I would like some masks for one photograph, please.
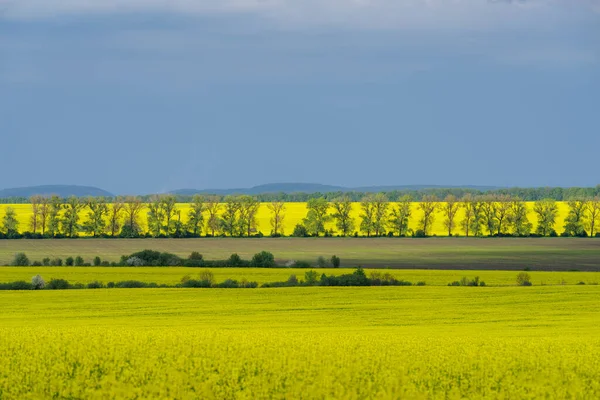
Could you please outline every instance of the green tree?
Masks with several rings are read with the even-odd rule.
[[[481,203],[481,212],[483,219],[483,223],[487,230],[490,237],[495,233],[497,225],[497,207],[495,197],[491,195],[487,195],[482,198]]]
[[[48,197],[44,196],[40,198],[39,203],[39,221],[41,230],[41,234],[44,235],[46,232],[46,228],[48,224],[48,221],[50,209],[49,203],[50,201]]]
[[[234,196],[226,196],[224,200],[224,211],[221,217],[222,231],[230,236],[236,236],[239,232],[239,214],[241,205],[239,199]]]
[[[352,208],[352,203],[351,199],[347,196],[343,196],[334,199],[331,203],[334,212],[331,217],[335,220],[336,227],[342,236],[347,236],[353,232],[354,228],[354,221],[351,216]]]
[[[71,196],[64,205],[65,210],[64,215],[62,222],[63,231],[67,237],[77,237],[79,232],[80,227],[78,223],[80,216],[79,214],[84,205],[77,197]]]
[[[206,199],[206,210],[208,214],[207,224],[207,228],[211,233],[212,236],[215,236],[215,234],[219,229],[222,224],[219,217],[219,213],[221,208],[220,198],[216,196],[211,196]]]
[[[9,206],[5,210],[5,214],[2,220],[2,224],[3,230],[8,237],[15,237],[19,235],[18,229],[19,225],[19,222],[16,217],[16,214],[13,208]]]
[[[385,226],[387,222],[388,216],[389,200],[384,193],[377,193],[373,198],[373,228],[375,236],[381,236],[385,234]]]
[[[38,228],[40,221],[40,203],[43,196],[34,196],[30,197],[30,201],[32,210],[32,214],[30,218],[29,228],[32,233],[37,233]]]
[[[61,214],[62,208],[63,210],[62,200],[60,197],[53,195],[50,199],[49,203],[48,220],[48,233],[51,237],[55,237],[56,235],[60,234]]]
[[[456,223],[456,215],[460,207],[460,204],[457,199],[455,195],[448,195],[444,200],[441,207],[445,218],[444,221],[444,225],[448,232],[448,236],[452,236]]]
[[[369,194],[361,199],[361,205],[360,203],[361,210],[360,219],[361,217],[360,230],[366,233],[368,238],[375,229],[375,200],[373,195]]]
[[[587,221],[587,228],[589,231],[591,237],[595,236],[597,232],[597,228],[600,223],[600,196],[597,196],[588,201],[588,205],[587,210],[588,210]]]
[[[123,197],[116,197],[109,208],[108,215],[108,229],[111,237],[115,237],[120,231],[124,207],[125,206]]]
[[[190,205],[190,209],[188,215],[187,230],[195,237],[200,236],[202,232],[203,222],[204,202],[204,198],[199,195],[195,195],[191,204]]]
[[[532,225],[529,221],[527,216],[528,210],[525,202],[517,198],[516,198],[511,201],[510,212],[508,216],[508,224],[510,227],[514,236],[518,236],[522,237],[530,235],[532,229]]]
[[[538,224],[536,229],[537,233],[543,236],[548,236],[553,230],[554,225],[558,214],[558,208],[557,204],[554,200],[546,199],[535,202],[534,207],[534,211],[537,217]]]
[[[175,224],[173,224],[174,219],[177,215],[176,210],[176,197],[172,195],[165,195],[160,197],[160,201],[164,220],[164,224],[162,227],[165,236],[172,236],[175,230]]]
[[[121,236],[131,238],[139,237],[142,231],[139,220],[139,216],[146,206],[139,197],[133,196],[129,196],[124,200],[124,204],[123,211],[125,217],[125,221],[121,230]]]
[[[587,223],[587,218],[588,202],[583,200],[572,200],[568,201],[569,212],[565,220],[564,231],[563,235],[568,236],[586,236],[587,234],[585,230],[585,227]]]
[[[308,210],[306,218],[304,220],[304,224],[309,232],[317,236],[321,233],[325,233],[326,230],[325,225],[330,219],[330,215],[327,214],[330,206],[325,198],[318,198],[310,199],[307,203],[307,208]]]
[[[389,222],[391,229],[399,235],[397,236],[407,236],[409,232],[409,223],[410,217],[412,213],[411,206],[412,208],[412,200],[409,195],[405,195],[400,197],[396,206],[391,209],[391,214]]]
[[[419,222],[420,228],[425,236],[428,236],[431,228],[435,220],[435,212],[437,211],[439,199],[434,195],[425,195],[422,199],[418,207],[423,213],[423,215]]]
[[[510,228],[509,219],[511,212],[512,199],[511,199],[510,195],[501,195],[495,195],[496,222],[496,233],[499,235],[503,234],[507,234]]]
[[[160,237],[162,230],[163,232],[164,213],[163,204],[162,200],[160,196],[153,196],[147,206],[148,210],[147,216],[148,228],[152,236],[156,237]]]
[[[250,237],[253,232],[256,232],[257,224],[257,214],[260,207],[260,202],[251,196],[245,195],[239,198],[239,230],[240,236],[246,235],[246,236]]]
[[[83,230],[94,237],[105,234],[106,224],[105,218],[108,214],[109,208],[104,197],[89,197],[86,202],[86,207],[88,208],[87,219],[82,225]]]

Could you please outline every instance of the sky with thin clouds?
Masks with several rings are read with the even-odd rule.
[[[592,186],[600,183],[597,170],[600,141],[600,0],[17,0],[0,0],[0,129],[4,173],[0,174],[0,188],[47,184],[94,185],[119,194],[159,192],[181,188],[231,188],[278,182],[310,182],[350,186],[418,184],[524,186]]]

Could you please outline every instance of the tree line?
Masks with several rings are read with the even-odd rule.
[[[393,200],[384,193],[364,195],[357,206],[352,197],[345,195],[329,200],[324,197],[308,199],[306,217],[290,232],[285,232],[286,203],[278,200],[266,203],[270,216],[270,236],[277,237],[287,235],[304,237],[313,236],[426,237],[432,235],[432,227],[437,218],[441,218],[448,236],[559,236],[555,228],[559,212],[558,202],[550,198],[535,201],[533,208],[536,225],[534,229],[525,200],[506,194],[465,195],[460,198],[451,194],[442,199],[434,195],[425,195],[417,202],[407,194]],[[177,197],[172,195],[157,195],[145,200],[140,197],[118,197],[110,200],[101,197],[79,198],[74,197],[64,200],[56,196],[49,197],[35,196],[30,199],[31,213],[27,226],[22,234],[16,212],[12,207],[6,207],[0,228],[0,238],[74,238],[79,236],[132,238],[153,237],[185,238],[207,236],[251,237],[264,236],[258,229],[257,215],[262,202],[256,197],[247,195],[235,196],[194,196],[185,211],[185,219],[177,203]],[[567,202],[568,210],[560,235],[577,237],[597,236],[600,223],[600,195],[595,197],[571,199]],[[417,209],[420,217],[415,224],[412,217]],[[145,213],[146,227],[141,223]]]
[[[409,196],[415,201],[420,201],[426,196],[434,196],[441,199],[451,195],[461,198],[469,194],[473,196],[492,195],[506,195],[528,201],[535,201],[547,199],[558,201],[565,201],[582,198],[592,198],[600,196],[600,185],[593,187],[571,187],[567,188],[557,187],[523,188],[506,188],[484,191],[472,188],[431,188],[396,190],[383,192],[389,199],[395,199],[404,196]],[[260,202],[307,202],[311,199],[324,198],[331,202],[336,198],[348,196],[353,202],[359,202],[366,196],[373,194],[368,192],[349,191],[345,192],[338,191],[323,193],[318,192],[312,193],[288,193],[284,192],[259,194],[252,196]],[[0,199],[0,204],[26,204],[30,202],[30,197],[8,197]],[[177,203],[189,203],[193,202],[195,195],[189,195],[173,194]],[[156,195],[138,196],[145,203],[150,202]],[[105,201],[112,202],[121,197],[106,197]],[[206,197],[211,197],[214,195],[202,194]],[[63,202],[67,201],[66,197]]]

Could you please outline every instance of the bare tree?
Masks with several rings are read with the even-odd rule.
[[[332,206],[334,211],[331,217],[335,220],[337,229],[338,229],[342,236],[347,236],[353,232],[354,228],[354,221],[351,216],[352,208],[352,202],[349,196],[345,195],[337,198],[332,201]]]
[[[435,213],[438,208],[438,204],[439,200],[435,195],[424,195],[419,205],[419,209],[423,212],[423,216],[420,221],[420,227],[423,233],[427,237],[435,219]]]
[[[392,207],[390,214],[389,224],[392,230],[398,234],[398,236],[407,236],[409,232],[409,222],[412,211],[411,212],[412,200],[409,195],[403,195],[398,201],[397,205]]]
[[[108,212],[108,228],[112,237],[115,237],[119,232],[121,228],[121,221],[123,213],[124,205],[124,199],[121,197],[114,198],[111,206]]]
[[[32,233],[37,233],[38,225],[40,221],[40,204],[42,197],[40,196],[32,196],[31,198],[30,196],[30,201],[32,208],[32,213],[29,226]]]
[[[456,224],[455,223],[456,215],[460,207],[460,204],[457,199],[455,195],[449,195],[444,199],[444,203],[442,205],[442,210],[445,217],[444,225],[448,231],[448,236],[452,236]]]
[[[469,193],[461,198],[462,206],[464,209],[464,216],[461,222],[461,225],[465,233],[466,237],[470,237],[471,229],[475,216],[475,211],[476,203],[474,197]]]
[[[220,221],[219,214],[221,207],[220,198],[217,196],[211,196],[206,199],[205,203],[206,209],[208,213],[207,225],[207,229],[211,231],[211,235],[215,237],[215,234],[219,229],[221,225]]]
[[[274,201],[267,205],[267,207],[271,212],[272,215],[270,219],[271,228],[272,228],[271,236],[277,237],[284,234],[283,222],[285,217],[285,213],[286,207],[284,201]]]
[[[587,227],[590,233],[590,237],[595,237],[597,228],[600,223],[600,197],[596,196],[588,201],[588,205],[587,210],[588,210],[587,221]]]
[[[48,197],[44,197],[46,196],[40,198],[39,203],[39,219],[41,230],[42,235],[46,234],[46,229],[48,221],[50,209],[49,205],[49,201]]]

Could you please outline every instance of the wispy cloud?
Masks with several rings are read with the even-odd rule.
[[[523,19],[538,18],[542,19],[550,14],[568,11],[591,12],[600,10],[600,0],[4,0],[5,16],[12,18],[44,18],[69,15],[137,13],[141,12],[182,14],[187,15],[228,14],[247,14],[254,15],[284,26],[327,25],[341,26],[348,25],[373,28],[454,27],[484,27],[496,24],[519,24]]]

